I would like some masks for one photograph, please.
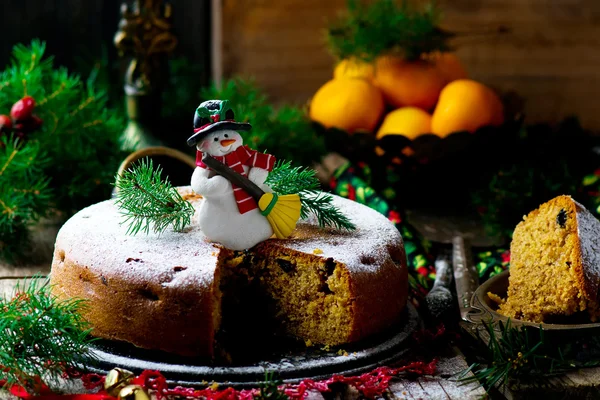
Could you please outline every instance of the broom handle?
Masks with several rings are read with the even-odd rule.
[[[237,186],[244,190],[258,202],[265,192],[254,183],[246,177],[235,171],[228,166],[217,160],[208,154],[204,152],[202,159],[204,163],[218,174],[224,177]]]

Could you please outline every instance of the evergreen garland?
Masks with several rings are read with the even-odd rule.
[[[323,137],[317,134],[306,114],[305,110],[296,106],[284,105],[280,107],[275,107],[269,103],[268,97],[261,91],[253,80],[247,80],[240,78],[235,78],[223,82],[221,86],[212,85],[201,92],[201,99],[228,99],[231,104],[235,104],[235,116],[237,121],[252,123],[252,130],[246,133],[242,132],[245,144],[261,151],[267,151],[280,159],[289,159],[301,165],[310,165],[314,162],[318,162],[326,152]]]
[[[354,58],[372,62],[377,56],[391,54],[400,56],[410,60],[419,58],[422,54],[437,51],[446,51],[451,50],[448,41],[453,35],[449,32],[443,30],[438,27],[441,17],[440,13],[433,2],[420,9],[411,5],[405,0],[379,0],[366,4],[358,0],[348,0],[346,14],[331,24],[327,32],[327,40],[331,53],[339,59]]]
[[[41,217],[52,214],[52,210],[64,211],[67,215],[95,201],[109,197],[113,175],[125,153],[121,152],[119,140],[124,124],[118,114],[107,108],[107,97],[104,93],[82,82],[79,76],[73,75],[63,68],[53,68],[52,56],[44,58],[45,44],[35,39],[30,46],[16,45],[13,50],[13,61],[0,75],[0,114],[9,114],[13,105],[27,95],[35,100],[34,115],[43,121],[38,129],[26,134],[12,135],[10,131],[2,138],[3,150],[0,155],[1,174],[0,179],[0,205],[4,204],[4,213],[0,218],[0,257],[13,260],[26,243],[27,229]]]
[[[79,313],[85,306],[82,301],[73,299],[64,301],[59,301],[51,295],[50,287],[47,280],[35,276],[29,284],[19,283],[13,298],[9,299],[0,298],[0,371],[2,371],[0,382],[8,389],[14,384],[22,386],[32,393],[40,392],[42,382],[49,385],[56,384],[66,369],[76,367],[79,362],[93,360],[88,346],[91,341],[89,334],[91,330]]]

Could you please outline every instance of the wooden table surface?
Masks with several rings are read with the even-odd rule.
[[[415,379],[394,379],[390,387],[389,398],[398,399],[409,399],[472,400],[486,398],[486,392],[475,384],[465,385],[456,381],[455,376],[466,368],[467,364],[464,357],[458,348],[448,347],[439,359],[438,370],[435,376],[426,376]],[[49,264],[41,264],[43,265],[14,267],[0,264],[0,277],[20,277],[49,272]],[[0,295],[9,296],[14,290],[15,284],[18,280],[12,279],[0,279]],[[356,393],[348,392],[344,394],[343,398],[356,398]],[[12,399],[10,395],[0,393],[0,399]],[[310,398],[317,399],[322,399],[321,394],[313,393]],[[64,384],[72,387],[73,383],[64,381]],[[74,386],[81,390],[81,386]]]

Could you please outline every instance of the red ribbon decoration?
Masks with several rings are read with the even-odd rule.
[[[401,373],[406,372],[418,375],[432,375],[436,372],[437,358],[429,362],[413,362],[399,368],[380,367],[370,372],[357,376],[346,377],[341,375],[334,375],[329,379],[321,381],[316,381],[309,379],[304,380],[298,384],[284,384],[278,388],[292,400],[303,400],[306,396],[308,391],[317,391],[323,393],[331,392],[330,385],[336,383],[342,383],[355,387],[365,398],[372,399],[382,396],[386,391],[392,378]],[[225,400],[252,400],[260,393],[259,389],[242,390],[238,391],[230,387],[223,390],[208,388],[200,390],[178,386],[170,389],[164,376],[158,371],[145,370],[130,383],[137,384],[152,392],[158,400],[173,396],[184,397],[190,399]],[[17,397],[24,400],[115,400],[117,397],[110,396],[103,389],[94,394],[83,394],[59,395],[51,392],[49,388],[43,384],[39,395],[29,394],[22,386],[14,385],[10,388],[10,392]],[[92,387],[103,384],[103,378],[97,374],[78,375],[85,382],[92,383]]]

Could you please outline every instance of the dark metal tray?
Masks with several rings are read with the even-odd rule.
[[[353,375],[369,371],[379,366],[388,365],[398,359],[409,349],[413,332],[423,326],[415,307],[410,304],[406,308],[401,324],[380,335],[352,345],[345,345],[328,351],[314,347],[292,350],[284,354],[273,354],[266,356],[265,360],[245,365],[221,366],[208,365],[205,360],[198,360],[174,356],[165,353],[141,349],[125,343],[106,341],[97,341],[92,348],[99,362],[87,369],[104,374],[114,367],[122,367],[138,373],[145,369],[161,371],[171,384],[200,387],[215,382],[235,387],[255,387],[264,380],[265,371],[275,371],[279,378],[288,383],[298,382],[304,379],[327,379],[333,374],[344,374]],[[337,354],[340,349],[348,354]]]

